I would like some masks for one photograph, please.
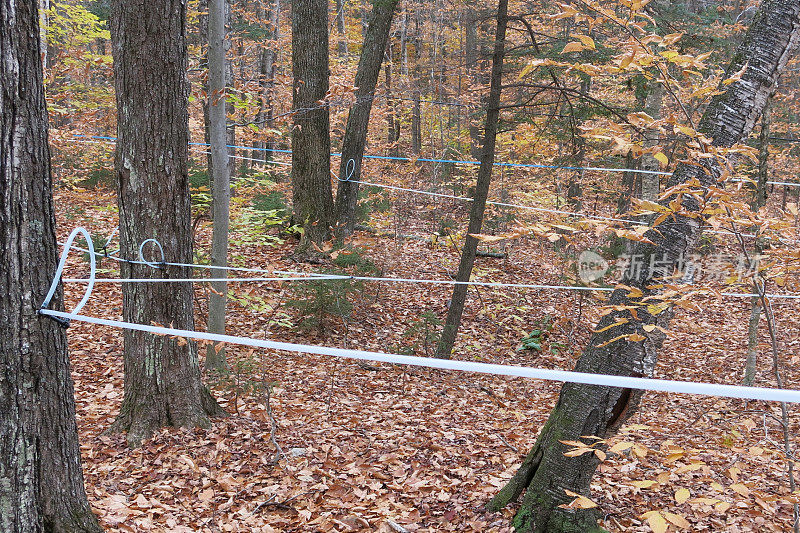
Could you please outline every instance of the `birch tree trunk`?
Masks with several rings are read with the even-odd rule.
[[[210,270],[215,278],[227,277],[227,268],[230,192],[230,171],[227,145],[226,77],[225,41],[226,35],[225,15],[227,0],[209,0],[208,38],[209,44],[209,88],[208,97],[211,163],[213,225],[211,257],[211,265],[223,268]],[[220,334],[225,334],[227,291],[227,282],[212,282],[209,301],[208,322],[208,332]],[[207,349],[205,364],[206,369],[220,372],[228,369],[224,347],[209,345]]]
[[[397,0],[373,0],[372,12],[363,44],[355,79],[355,102],[350,109],[343,142],[339,176],[343,180],[349,176],[348,167],[350,160],[354,162],[351,179],[338,182],[336,208],[336,238],[342,240],[350,236],[354,229],[359,187],[358,182],[361,178],[361,168],[375,90],[390,33],[391,23]]]
[[[163,246],[167,262],[193,263],[190,195],[188,179],[188,81],[186,76],[187,56],[185,26],[186,4],[184,0],[115,0],[112,4],[111,30],[118,115],[118,137],[115,163],[118,185],[121,257],[137,257],[140,243],[151,238],[158,239]],[[209,426],[209,416],[224,414],[201,382],[196,344],[184,340],[125,329],[124,336],[125,390],[120,412],[112,427],[113,431],[127,431],[129,445],[136,446],[161,426]],[[159,323],[181,329],[194,329],[192,284],[188,283],[128,283],[123,285],[123,316],[125,321],[143,324]],[[154,268],[139,264],[121,263],[121,276],[135,278],[190,278],[192,273],[189,267],[165,266]],[[145,248],[145,257],[160,261],[151,248]]]
[[[463,282],[469,281],[477,253],[478,239],[473,235],[481,233],[483,219],[490,186],[495,155],[495,147],[499,116],[500,100],[502,88],[502,74],[507,22],[507,0],[499,0],[498,5],[496,34],[492,62],[490,88],[487,104],[486,124],[483,137],[484,143],[480,154],[480,164],[471,208],[467,234],[463,249],[456,281]],[[437,349],[436,357],[450,359],[463,312],[469,286],[464,284],[455,284],[447,317]]]
[[[325,100],[329,86],[328,25],[320,21],[328,21],[328,4],[322,0],[295,0],[292,4],[292,50],[294,126],[292,130],[292,174],[293,204],[295,223],[302,224],[304,228],[301,250],[311,242],[319,243],[329,238],[334,220],[334,207],[330,171],[330,151],[329,108]]]
[[[627,389],[566,383],[563,387],[557,403],[532,449],[513,478],[488,505],[489,510],[499,510],[526,493],[513,522],[516,530],[528,532],[582,532],[597,531],[597,511],[559,508],[572,500],[564,490],[586,495],[590,493],[590,481],[598,464],[594,453],[574,458],[565,457],[566,446],[560,440],[576,440],[585,435],[604,437],[614,433],[637,409],[642,392]],[[713,147],[728,148],[747,137],[760,116],[800,38],[800,4],[795,0],[766,0],[729,65],[726,78],[744,68],[741,79],[721,88],[725,92],[713,98],[700,122],[699,130],[712,140]],[[661,312],[642,304],[641,297],[631,297],[626,289],[616,289],[609,300],[609,305],[635,308],[635,315],[628,310],[619,310],[606,315],[600,322],[588,346],[580,357],[575,370],[581,372],[631,376],[652,376],[663,336],[644,331],[643,325],[668,326],[672,312],[668,309]],[[656,266],[624,274],[622,282],[641,291],[644,297],[658,296],[657,290],[648,288],[654,280],[673,274],[682,258],[694,247],[701,231],[700,219],[676,213],[674,219],[645,234],[654,244],[637,243],[628,250],[643,259],[643,264]],[[698,164],[680,163],[670,179],[670,187],[697,179],[702,189],[717,185],[721,170],[715,159],[709,158]],[[682,197],[682,208],[691,215],[700,209],[699,200],[687,194]],[[640,341],[621,339],[604,345],[617,336],[635,334],[645,339]],[[619,319],[627,319],[626,323],[602,331]]]
[[[57,265],[58,248],[56,243],[53,189],[48,142],[48,123],[43,82],[37,2],[30,0],[0,0],[0,369],[0,531],[22,533],[45,531],[62,532],[102,532],[88,504],[84,487],[75,415],[75,405],[65,331],[56,322],[36,313],[46,295]],[[63,309],[63,295],[60,287],[55,298],[56,306]]]

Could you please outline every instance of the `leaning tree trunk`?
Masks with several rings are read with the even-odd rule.
[[[212,195],[213,226],[212,237],[211,264],[220,268],[212,270],[214,277],[223,278],[227,276],[228,236],[229,232],[230,178],[227,143],[226,84],[226,69],[225,46],[226,32],[225,15],[227,0],[209,0],[208,35],[208,55],[209,73],[208,112],[210,136]],[[227,282],[221,281],[212,283],[208,311],[208,331],[212,333],[225,334],[227,294]],[[224,372],[228,368],[225,351],[223,345],[208,345],[205,363],[206,370]]]
[[[518,531],[555,532],[559,531],[582,532],[597,530],[597,511],[558,507],[571,501],[565,490],[588,496],[592,476],[599,462],[593,453],[574,458],[565,457],[566,446],[560,440],[577,440],[582,436],[607,437],[636,411],[642,392],[628,389],[567,383],[563,386],[557,403],[534,446],[513,478],[487,506],[492,510],[499,510],[526,493],[513,522]],[[800,41],[800,4],[794,0],[766,0],[726,71],[731,75],[744,68],[741,79],[730,84],[723,93],[713,98],[700,123],[699,130],[711,140],[714,147],[729,148],[749,134],[774,90],[781,72]],[[608,303],[619,309],[604,317],[576,366],[576,371],[624,376],[652,376],[663,335],[643,329],[645,325],[668,326],[671,315],[668,301],[659,304],[657,299],[644,302],[624,289],[616,289]],[[687,194],[682,198],[682,211],[644,235],[655,244],[636,243],[630,252],[644,259],[642,264],[656,267],[624,274],[623,283],[641,291],[644,297],[658,297],[657,290],[648,288],[656,279],[672,275],[683,257],[693,248],[700,234],[700,220],[694,216],[700,207],[697,199]],[[680,163],[670,180],[670,187],[698,179],[700,192],[718,184],[721,169],[715,159],[704,159],[702,165]],[[609,328],[613,323],[625,319],[626,323]],[[610,342],[620,335],[630,336]]]
[[[188,83],[186,75],[187,55],[185,36],[186,3],[182,0],[115,0],[112,4],[111,30],[114,58],[115,84],[118,113],[118,138],[115,164],[118,183],[121,257],[138,257],[140,243],[155,237],[162,244],[168,263],[191,263],[193,258],[190,197],[188,179]],[[123,404],[111,430],[127,431],[129,444],[137,445],[160,426],[209,426],[209,415],[220,415],[222,411],[201,383],[196,344],[184,340],[125,329],[124,336],[125,386]],[[192,284],[184,283],[131,283],[123,285],[123,316],[125,321],[144,324],[157,323],[181,329],[194,330]],[[156,268],[140,264],[121,263],[122,276],[133,278],[190,278],[193,271],[187,267],[160,265]],[[145,256],[159,262],[158,252],[152,246],[144,248]]]
[[[75,415],[75,405],[65,332],[56,322],[36,313],[44,299],[57,266],[53,186],[47,137],[48,126],[40,52],[37,2],[33,0],[0,0],[0,366],[2,373],[0,379],[0,531],[20,533],[45,531],[64,532],[97,532],[101,530],[89,506],[84,488]],[[60,288],[56,296],[57,306],[64,306]]]
[[[326,22],[328,10],[327,2],[320,0],[297,0],[292,3],[292,50],[294,126],[292,130],[292,173],[293,205],[295,222],[304,225],[303,249],[309,242],[319,243],[329,238],[334,217],[334,208],[330,172],[330,151],[329,108],[325,100],[329,85],[328,29]]]
[[[498,5],[496,35],[493,54],[490,87],[487,103],[487,111],[483,147],[480,153],[480,164],[471,208],[467,234],[463,249],[456,281],[462,283],[454,285],[450,307],[437,349],[436,357],[450,359],[463,312],[469,286],[464,284],[470,280],[479,242],[475,235],[481,232],[483,219],[490,185],[495,155],[495,145],[499,118],[500,100],[502,88],[502,73],[507,21],[507,0],[499,0]]]
[[[355,101],[350,110],[344,137],[339,175],[341,179],[338,185],[336,207],[336,239],[344,239],[353,234],[358,196],[362,162],[375,90],[389,36],[393,14],[398,0],[373,0],[372,12],[363,44],[355,79]],[[352,173],[348,170],[349,160],[353,160]]]

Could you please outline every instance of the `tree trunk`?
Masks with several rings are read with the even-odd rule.
[[[345,58],[348,54],[348,48],[345,23],[344,8],[344,0],[336,0],[335,5],[336,9],[336,13],[335,17],[336,21],[338,36],[338,54],[340,58]]]
[[[62,532],[102,532],[88,504],[84,487],[75,415],[75,405],[65,331],[60,325],[36,312],[46,295],[57,265],[57,254],[47,118],[40,51],[37,1],[0,0],[0,369],[0,516],[0,531],[20,533],[45,531]],[[63,308],[63,296],[59,287],[55,300],[58,308]]]
[[[582,185],[585,173],[584,167],[586,159],[586,141],[578,128],[573,129],[573,139],[575,139],[573,156],[574,164],[578,169],[572,172],[567,187],[567,202],[576,210],[581,209],[582,203],[583,189]],[[588,95],[591,90],[592,84],[592,78],[587,75],[582,75],[580,93]],[[573,125],[578,125],[574,121]],[[589,118],[584,116],[583,118]]]
[[[641,173],[641,199],[656,202],[660,193],[660,175],[654,173],[660,171],[660,163],[650,154],[644,154],[641,159],[641,168],[651,173]],[[658,120],[661,115],[661,111],[664,89],[662,84],[657,81],[651,81],[645,100],[645,112],[654,119]],[[648,129],[645,134],[644,144],[644,149],[656,147],[659,143],[659,134],[657,130]]]
[[[598,463],[594,453],[574,458],[564,457],[566,447],[559,440],[576,440],[587,435],[606,437],[611,434],[636,411],[642,392],[627,389],[566,383],[563,387],[557,403],[534,446],[513,478],[487,506],[492,510],[499,510],[526,492],[513,525],[520,531],[553,532],[566,531],[575,532],[596,531],[597,511],[559,508],[573,499],[564,494],[566,489],[587,496],[590,491],[589,483]],[[792,0],[766,0],[727,70],[728,76],[744,68],[741,79],[724,88],[726,92],[713,98],[700,122],[699,129],[716,147],[729,148],[749,134],[776,87],[777,80],[800,40],[800,3]],[[626,289],[617,289],[611,296],[609,305],[635,308],[635,315],[627,310],[615,310],[601,320],[589,344],[576,365],[576,371],[627,376],[652,376],[663,335],[645,331],[643,325],[668,326],[671,315],[667,301],[663,307],[631,296]],[[641,290],[643,297],[659,296],[657,290],[649,288],[655,280],[674,273],[682,257],[692,250],[700,234],[700,219],[677,213],[672,220],[645,234],[654,244],[638,243],[630,247],[630,254],[640,254],[644,264],[656,266],[625,273],[623,283]],[[715,159],[703,159],[700,164],[679,163],[670,181],[671,187],[697,179],[703,189],[717,185],[721,170]],[[682,199],[682,208],[692,214],[700,209],[699,200],[685,193]],[[620,339],[610,343],[616,336],[634,334],[643,341]],[[602,331],[621,318],[629,322]]]
[[[355,103],[351,106],[343,141],[336,206],[336,237],[341,241],[353,233],[359,189],[358,182],[361,178],[361,169],[375,89],[389,36],[393,14],[398,0],[373,0],[373,7],[355,78]],[[354,163],[351,176],[348,169],[351,159]]]
[[[310,242],[319,243],[330,238],[334,217],[334,209],[330,170],[330,151],[329,108],[325,100],[329,85],[328,26],[320,21],[327,21],[328,13],[327,3],[321,0],[297,0],[292,3],[292,50],[294,126],[292,130],[292,174],[293,204],[295,223],[303,224],[304,232],[301,250]]]
[[[273,128],[274,104],[274,91],[277,61],[277,52],[279,33],[280,0],[272,0],[269,4],[269,39],[261,52],[259,70],[260,100],[260,107],[256,122],[257,127],[261,130]],[[266,151],[254,150],[251,155],[255,159],[272,160],[272,150],[276,144],[268,140],[264,142],[255,143],[256,146],[266,148]],[[267,132],[268,139],[273,138],[273,132]]]
[[[500,101],[502,86],[502,73],[507,21],[507,0],[499,0],[498,5],[496,34],[492,64],[490,88],[487,104],[487,112],[483,147],[480,154],[480,165],[471,208],[467,234],[462,254],[456,281],[469,282],[477,251],[478,240],[474,235],[481,232],[486,203],[490,186],[495,154],[495,145],[498,125]],[[436,357],[450,359],[460,323],[469,286],[465,284],[455,284],[447,317],[437,349]]]
[[[397,110],[397,103],[394,99],[392,94],[394,65],[392,49],[393,51],[391,40],[387,44],[386,56],[384,63],[385,83],[386,101],[388,110],[387,139],[390,157],[399,157],[400,122]]]
[[[468,74],[470,82],[473,88],[481,85],[482,81],[481,76],[481,70],[478,64],[479,59],[478,54],[478,24],[479,18],[478,13],[474,11],[473,6],[467,6],[467,12],[464,23],[465,27],[465,51],[464,53],[466,70]],[[483,143],[480,130],[479,121],[479,116],[483,106],[479,106],[479,109],[470,114],[469,130],[470,142],[470,152],[473,158],[480,159],[481,155],[481,147]]]
[[[226,87],[226,67],[225,48],[226,32],[225,15],[227,0],[209,0],[208,34],[209,50],[209,88],[208,97],[211,162],[210,178],[213,183],[213,195],[212,199],[213,221],[211,265],[224,268],[212,270],[214,277],[226,277],[228,246],[230,191],[230,173],[227,143]],[[216,282],[211,285],[208,316],[208,331],[212,333],[225,334],[227,291],[227,282]],[[220,372],[228,369],[224,346],[208,345],[205,363],[206,369]]]
[[[186,3],[182,0],[115,0],[112,4],[111,32],[113,44],[115,84],[118,113],[118,137],[115,163],[118,185],[121,257],[137,257],[140,243],[153,237],[162,243],[168,262],[191,263],[193,258],[190,196],[187,171],[189,131],[188,126],[188,82],[186,76],[187,56],[185,29]],[[196,345],[192,342],[125,329],[124,336],[125,386],[123,404],[111,430],[128,432],[128,442],[135,446],[161,426],[209,426],[209,416],[220,415],[222,411],[201,383]],[[125,321],[147,324],[157,323],[190,330],[194,328],[192,283],[133,283],[123,285],[123,316]],[[164,265],[159,269],[139,264],[121,263],[121,276],[134,278],[157,277],[189,278],[192,273],[190,268]],[[145,257],[153,258],[154,249],[145,248]]]
[[[752,210],[757,211],[767,203],[767,191],[770,125],[770,107],[768,103],[762,116],[759,138],[760,150],[759,149],[757,184],[754,192]],[[760,297],[753,297],[751,301],[751,314],[748,325],[748,346],[743,384],[749,386],[753,384],[757,369],[758,345],[758,332],[762,309]],[[754,258],[761,254],[761,247],[757,241],[754,245]],[[754,293],[758,293],[758,287],[754,286]]]

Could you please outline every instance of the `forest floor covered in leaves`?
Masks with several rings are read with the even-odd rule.
[[[558,395],[559,383],[403,367],[227,346],[235,383],[215,383],[214,394],[232,415],[215,421],[210,429],[164,429],[137,449],[128,449],[124,436],[106,434],[123,396],[122,332],[117,329],[75,322],[68,330],[87,492],[103,526],[113,531],[509,531],[514,508],[486,514],[482,506],[505,484],[530,448]],[[618,454],[609,454],[594,480],[592,497],[605,517],[601,524],[611,531],[651,531],[655,522],[644,513],[657,510],[671,531],[788,531],[792,515],[776,404],[662,393],[646,393],[638,413],[611,443],[628,442]],[[571,370],[597,319],[601,296],[565,291],[484,288],[470,293],[455,355],[460,359]],[[262,282],[231,286],[238,302],[230,304],[228,334],[387,352],[410,343],[409,329],[427,312],[444,319],[451,286],[365,283],[348,320],[330,319],[322,331],[296,328],[297,317],[282,306],[291,297],[289,285]],[[750,300],[698,297],[696,310],[679,310],[660,356],[656,378],[740,384],[746,353]],[[459,251],[445,242],[378,237],[361,231],[357,243],[384,276],[445,279],[457,269]],[[522,238],[506,244],[506,258],[478,258],[476,280],[564,284],[563,256],[546,239]],[[57,194],[59,240],[78,224],[98,235],[109,235],[117,223],[112,193],[62,191]],[[293,261],[294,240],[267,242],[240,234],[234,224],[234,265],[319,272],[322,266]],[[774,302],[782,354],[795,354],[799,343],[796,303]],[[122,317],[120,286],[99,284],[83,313],[113,319]],[[767,344],[761,345],[757,385],[774,386]],[[521,339],[534,328],[543,330],[541,351],[516,351]],[[800,356],[785,357],[787,388],[799,388]],[[205,329],[206,286],[197,284],[197,330]],[[85,260],[73,252],[66,277],[83,277],[89,271]],[[270,406],[276,423],[274,438],[284,452],[277,462],[264,384],[271,384]],[[197,239],[201,250],[210,242],[210,224],[200,224]],[[67,285],[67,306],[78,299],[84,286]],[[791,435],[800,436],[800,416],[791,405]]]

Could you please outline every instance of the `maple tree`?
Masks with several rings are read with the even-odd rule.
[[[711,100],[745,79],[743,65],[724,72],[755,13],[756,3],[736,0],[670,2],[613,0],[554,3],[509,1],[494,151],[481,152],[490,104],[497,1],[313,2],[312,23],[292,31],[297,2],[237,0],[228,3],[225,101],[232,188],[228,261],[231,267],[375,277],[432,278],[421,284],[366,280],[228,281],[228,334],[422,356],[432,356],[448,316],[458,307],[448,280],[518,284],[468,288],[453,359],[559,369],[572,368],[586,347],[601,353],[666,338],[648,371],[674,380],[734,383],[744,376],[755,384],[794,388],[798,364],[792,299],[771,298],[762,308],[749,293],[796,292],[796,188],[784,186],[796,169],[796,61],[786,68],[772,102],[772,122],[758,140],[743,138],[731,148],[717,148],[698,125]],[[233,415],[208,427],[157,430],[134,451],[121,436],[103,434],[123,400],[122,335],[75,322],[70,329],[79,421],[90,501],[107,529],[417,530],[503,531],[526,526],[528,496],[495,514],[482,507],[510,481],[547,421],[547,408],[558,404],[559,387],[550,383],[338,361],[212,343],[199,357],[220,356],[231,372],[204,375],[216,398]],[[609,530],[787,530],[795,526],[797,499],[792,470],[798,415],[781,405],[658,393],[632,397],[616,435],[577,431],[554,442],[548,460],[592,484],[565,487],[552,502],[554,514],[592,518],[592,509],[603,509],[599,526]],[[49,43],[45,70],[53,132],[59,226],[89,226],[101,244],[127,213],[114,209],[111,139],[88,139],[77,135],[113,136],[117,126],[104,0],[51,0],[44,19]],[[210,106],[223,92],[210,89],[208,1],[186,2],[187,88],[188,127],[182,141],[209,142]],[[622,297],[634,309],[615,309],[619,294],[607,299],[625,271],[645,273],[639,248],[684,217],[704,228],[682,277],[629,285]],[[180,223],[191,222],[192,243],[181,262],[198,264],[193,277],[207,275],[212,253],[210,149],[192,144],[185,153],[192,217],[182,202]],[[720,181],[698,192],[696,183],[670,189],[666,178],[640,171],[671,172],[696,158],[720,160]],[[219,289],[197,280],[192,291],[193,322],[202,330]],[[95,314],[119,314],[120,286],[97,283]],[[329,210],[324,224],[296,214],[298,190]],[[293,187],[292,179],[313,157],[314,186]],[[296,78],[292,62],[313,49],[317,61]],[[327,86],[312,96],[295,94],[309,75]],[[586,279],[581,257],[589,253],[604,273]],[[471,223],[490,169],[480,230]],[[77,255],[68,261],[67,276],[85,277],[85,266]],[[455,273],[472,244],[476,255],[469,275]],[[100,267],[111,278],[128,269],[110,257]],[[310,154],[301,137],[311,114],[316,121]],[[632,333],[637,318],[664,320],[673,313],[669,328],[648,322]],[[350,189],[347,203],[333,200],[333,187]],[[764,206],[753,206],[754,191],[770,193]],[[681,207],[693,198],[702,200],[697,215]],[[67,302],[79,295],[79,285],[67,284]],[[355,183],[345,184],[351,156]],[[756,175],[755,157],[770,164]],[[172,319],[142,317],[168,327]],[[635,419],[622,423],[638,401]],[[132,247],[119,257],[137,258]]]
[[[0,432],[3,436],[0,446],[0,530],[19,532],[55,531],[97,532],[102,531],[88,503],[84,486],[75,414],[75,404],[64,325],[36,312],[46,299],[50,300],[48,274],[55,271],[57,256],[53,187],[47,138],[48,124],[38,40],[39,32],[37,4],[31,1],[4,0],[0,5],[0,187],[0,268],[3,272],[0,290],[0,361],[3,371],[0,380]],[[54,304],[63,305],[62,293],[58,290]]]
[[[182,1],[125,1],[112,2],[112,34],[119,133],[115,162],[118,189],[120,252],[125,258],[141,258],[138,262],[130,260],[122,264],[122,276],[132,278],[191,278],[191,268],[177,265],[192,263],[193,250],[188,172],[188,96],[186,75],[185,8]],[[210,425],[209,417],[225,414],[201,382],[197,350],[195,343],[125,330],[125,398],[112,430],[126,432],[130,445],[138,445],[158,428],[166,425],[181,426]],[[194,324],[191,283],[127,283],[123,288],[123,315],[126,320],[144,323],[154,322],[192,329]],[[152,249],[143,249],[148,238],[161,241],[154,258]]]

